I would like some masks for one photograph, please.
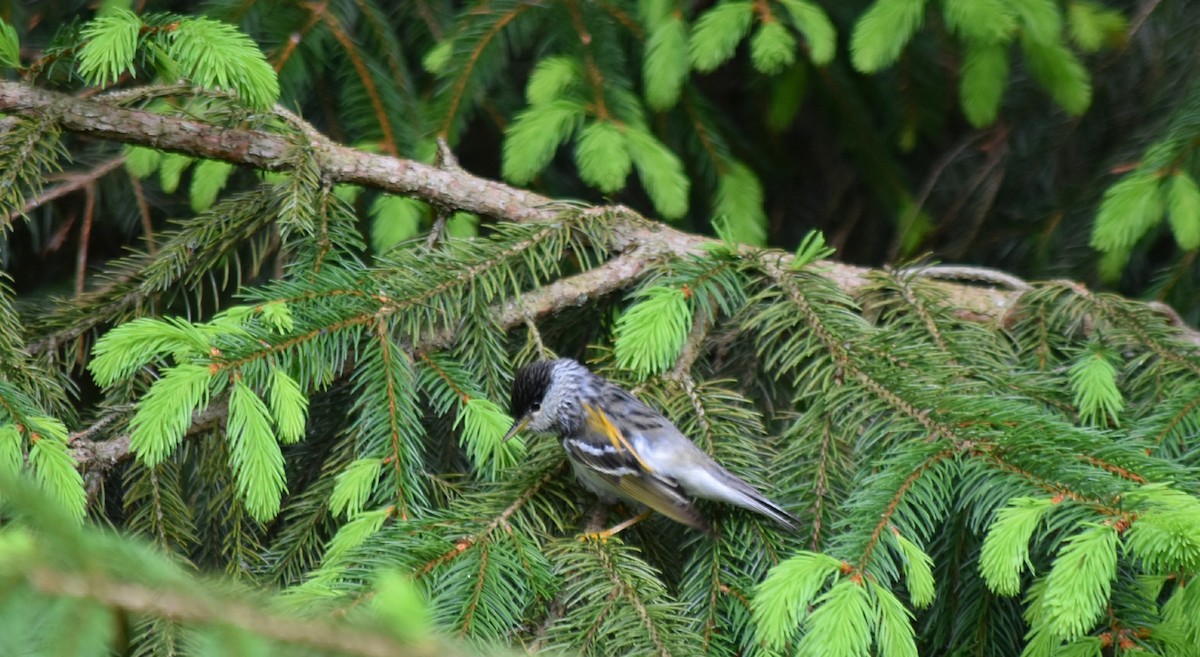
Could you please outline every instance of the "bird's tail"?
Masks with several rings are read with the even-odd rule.
[[[781,526],[791,531],[795,532],[800,530],[800,520],[795,516],[759,492],[744,481],[737,479],[737,481],[745,487],[739,489],[741,500],[729,500],[734,504],[756,512],[771,519]]]
[[[793,531],[799,531],[801,524],[799,519],[765,496],[748,483],[714,462],[709,468],[695,469],[684,483],[686,488],[695,495],[723,501],[751,510],[771,519],[781,526]]]

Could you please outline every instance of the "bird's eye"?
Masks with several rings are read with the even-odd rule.
[[[535,413],[540,411],[541,409],[541,404],[536,402],[531,405],[531,411]]]

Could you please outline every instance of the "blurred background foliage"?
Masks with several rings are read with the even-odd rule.
[[[239,26],[260,44],[280,78],[280,101],[336,140],[392,154],[431,160],[435,136],[444,136],[470,171],[528,186],[553,197],[625,203],[694,231],[711,233],[714,216],[726,220],[740,240],[792,248],[809,229],[822,230],[843,261],[877,266],[919,257],[991,266],[1029,278],[1065,277],[1171,303],[1192,323],[1200,318],[1194,278],[1200,235],[1200,195],[1193,181],[1200,103],[1194,42],[1200,11],[1186,0],[1108,2],[1040,0],[973,2],[962,0],[639,2],[415,1],[399,3],[346,0],[312,3],[218,0],[202,3],[112,2],[148,16],[157,11],[199,12]],[[74,193],[40,207],[4,241],[4,264],[21,289],[83,282],[78,269],[116,255],[190,202],[175,187],[191,184],[190,204],[210,203],[220,186],[252,183],[252,177],[221,166],[193,167],[178,157],[163,163],[129,162],[131,172],[156,175],[140,183],[118,173],[99,177],[95,199]],[[77,89],[69,51],[54,52],[96,10],[93,2],[4,3],[1,14],[18,29],[26,60],[48,48],[55,54],[30,71],[39,81]],[[372,242],[383,248],[428,227],[434,213],[420,203],[365,198],[356,201],[380,221]],[[95,143],[74,157],[99,166],[120,154]],[[460,216],[452,228],[470,234],[475,220]],[[93,201],[98,228],[81,230]]]

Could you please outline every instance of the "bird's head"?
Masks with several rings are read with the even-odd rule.
[[[565,433],[577,420],[576,415],[578,390],[583,379],[591,373],[573,359],[534,362],[519,369],[515,374],[511,392],[510,413],[515,422],[505,437],[505,442],[524,429],[536,432],[554,432]]]

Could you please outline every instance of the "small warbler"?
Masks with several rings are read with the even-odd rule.
[[[517,371],[512,388],[510,413],[516,420],[504,438],[505,442],[523,429],[559,435],[578,480],[606,501],[621,499],[639,503],[676,521],[710,533],[708,524],[692,503],[693,496],[731,503],[759,513],[787,528],[798,530],[799,520],[701,451],[670,421],[620,387],[595,374],[573,359],[534,362]],[[629,522],[603,533],[608,536],[633,523]]]

